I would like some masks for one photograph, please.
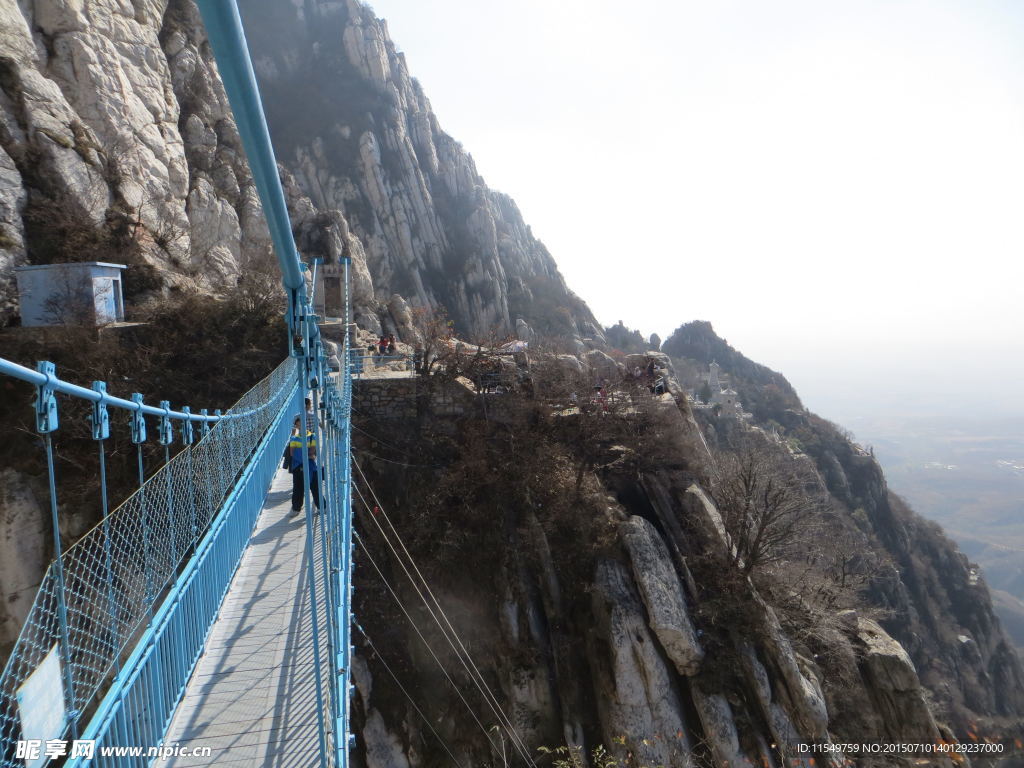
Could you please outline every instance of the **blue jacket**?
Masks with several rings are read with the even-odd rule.
[[[290,456],[290,465],[289,469],[292,473],[297,469],[301,469],[303,465],[302,446],[302,440],[300,435],[293,435],[290,439],[286,451],[286,456]],[[310,455],[309,462],[310,468],[314,473],[317,469],[316,457],[316,440],[313,434],[309,432],[306,439]]]

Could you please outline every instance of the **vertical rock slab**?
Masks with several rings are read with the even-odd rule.
[[[698,670],[703,654],[688,612],[681,583],[670,558],[666,545],[653,525],[642,517],[634,516],[619,526],[620,535],[630,556],[635,581],[647,611],[649,625],[679,673],[685,675],[694,675]]]
[[[25,259],[24,231],[21,219],[26,197],[21,176],[12,158],[0,146],[0,325],[4,324],[5,319],[17,313],[16,288],[14,278],[14,267],[21,265]]]
[[[729,552],[731,547],[721,515],[713,501],[700,486],[694,483],[687,488],[683,501],[685,511],[691,516],[706,539],[710,542],[724,554]]]
[[[687,768],[692,766],[691,750],[679,692],[669,665],[661,655],[646,623],[643,606],[625,566],[618,562],[605,560],[598,563],[592,597],[594,627],[590,637],[591,666],[605,745],[620,745],[634,755],[638,764]]]
[[[825,699],[817,680],[807,676],[802,672],[792,645],[783,630],[773,609],[757,596],[753,597],[764,616],[764,633],[763,646],[769,667],[774,673],[773,685],[774,697],[786,710],[806,740],[822,743],[828,741],[828,713]]]
[[[742,752],[732,710],[727,700],[721,694],[705,694],[697,685],[691,688],[693,701],[701,721],[705,740],[712,754],[715,766],[727,766],[731,768],[743,768],[747,766],[753,766],[753,762]]]

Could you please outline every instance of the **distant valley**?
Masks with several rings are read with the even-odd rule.
[[[1024,649],[1024,417],[995,418],[953,413],[946,415],[925,415],[847,418],[843,423],[862,444],[872,446],[886,473],[890,487],[908,501],[920,513],[940,523],[972,561],[978,563],[993,593],[993,601],[1004,625],[1019,649]]]

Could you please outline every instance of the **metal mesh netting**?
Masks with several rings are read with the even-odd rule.
[[[245,394],[201,440],[180,452],[151,476],[144,485],[62,555],[71,677],[72,701],[65,700],[65,708],[84,714],[113,673],[123,653],[134,644],[185,561],[190,556],[233,487],[250,456],[291,396],[296,382],[296,361],[290,358]],[[13,745],[22,736],[17,691],[61,639],[58,605],[58,581],[52,564],[43,578],[34,603],[0,679],[0,765],[24,765],[22,760],[13,760]]]

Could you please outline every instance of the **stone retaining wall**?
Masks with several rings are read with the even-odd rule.
[[[355,418],[384,419],[415,419],[417,415],[417,397],[426,392],[427,383],[420,377],[410,378],[366,378],[353,381],[353,407]],[[429,398],[429,407],[433,416],[457,416],[466,412],[472,405],[475,395],[464,386],[457,382],[435,387]]]

